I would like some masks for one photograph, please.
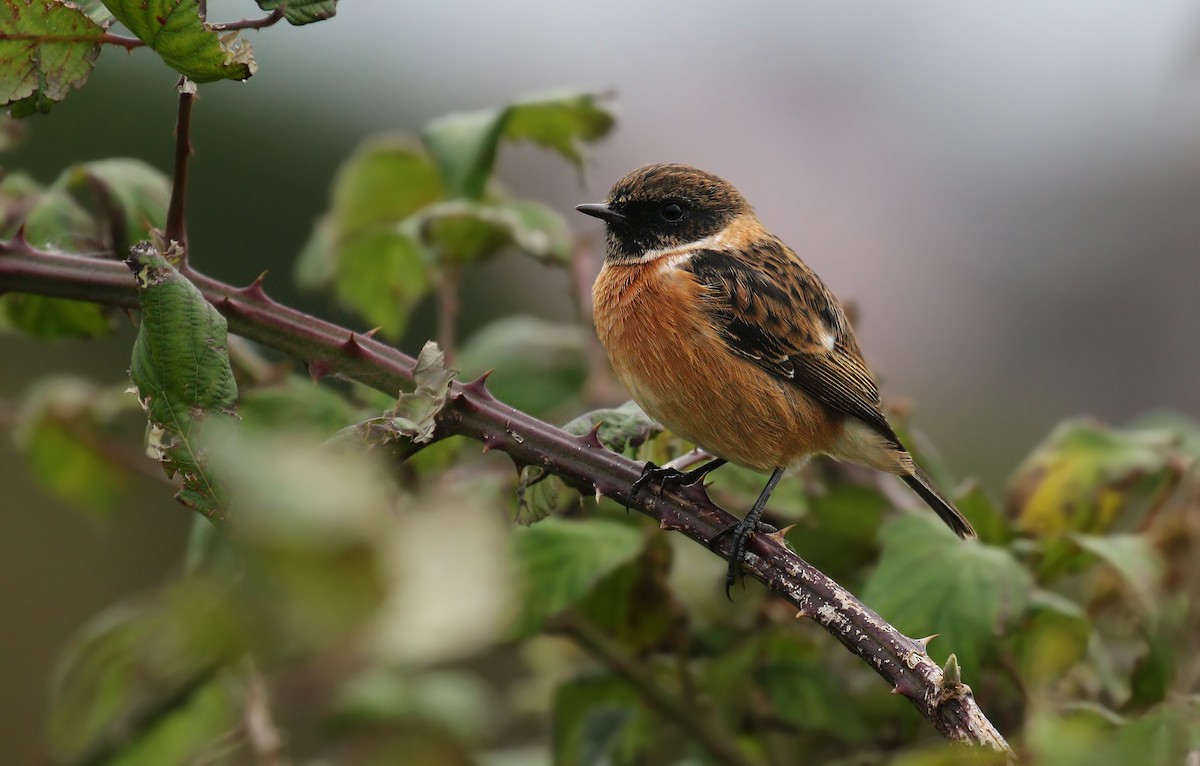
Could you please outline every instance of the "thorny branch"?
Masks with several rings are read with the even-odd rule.
[[[798,608],[798,614],[816,621],[887,680],[895,693],[905,696],[949,741],[979,745],[1012,754],[1005,740],[980,710],[969,686],[962,683],[953,669],[947,674],[927,655],[924,641],[905,636],[836,583],[802,559],[778,536],[756,535],[752,540],[745,571]],[[607,495],[657,520],[662,528],[677,531],[708,547],[718,533],[736,519],[709,499],[701,486],[667,489],[660,497],[648,491],[629,498],[629,489],[640,474],[641,464],[603,448],[592,432],[580,438],[508,406],[492,397],[481,380],[453,384],[452,395],[438,418],[438,437],[462,435],[482,443],[487,449],[504,451],[519,463],[542,466],[589,494]],[[228,321],[231,331],[305,361],[314,379],[335,373],[391,394],[413,387],[414,359],[379,341],[281,305],[267,296],[259,279],[245,288],[234,287],[184,267],[183,271]],[[125,267],[117,260],[53,254],[36,249],[20,236],[0,243],[0,292],[17,291],[136,308],[139,299]],[[730,541],[726,537],[715,549],[727,559]]]

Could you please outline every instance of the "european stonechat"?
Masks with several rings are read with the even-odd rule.
[[[607,223],[606,260],[593,288],[594,324],[616,374],[642,408],[663,425],[716,457],[686,474],[648,464],[633,493],[649,479],[688,486],[727,461],[772,475],[745,518],[729,530],[735,535],[726,592],[739,571],[749,537],[758,527],[766,502],[786,469],[800,465],[817,452],[900,476],[960,537],[975,536],[970,524],[913,459],[882,413],[879,391],[864,360],[849,321],[835,296],[792,249],[766,229],[736,188],[718,176],[681,164],[656,164],[637,169],[615,184],[604,203],[578,205],[577,210]]]

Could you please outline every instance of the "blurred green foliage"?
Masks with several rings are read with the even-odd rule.
[[[186,504],[200,511],[187,560],[173,579],[101,612],[65,648],[54,680],[47,745],[57,762],[135,764],[281,762],[468,764],[995,764],[997,755],[950,748],[860,660],[755,584],[725,603],[720,559],[598,497],[584,496],[538,466],[513,467],[456,440],[437,441],[437,420],[456,366],[473,376],[492,370],[491,389],[513,404],[628,456],[662,463],[689,454],[690,445],[652,423],[636,405],[597,401],[605,376],[589,328],[507,316],[463,339],[457,361],[431,345],[421,354],[416,389],[392,400],[338,380],[311,381],[226,333],[223,320],[155,246],[136,246],[143,308],[130,366],[138,398],[121,392],[126,384],[54,378],[34,388],[14,407],[13,434],[38,481],[94,518],[110,517],[151,460],[139,454],[129,426],[138,401],[145,405],[155,450]],[[796,549],[912,636],[939,634],[929,651],[941,663],[953,653],[981,706],[1030,764],[1178,764],[1200,752],[1200,571],[1195,565],[1200,539],[1200,426],[1167,414],[1122,429],[1084,420],[1065,422],[1016,470],[1003,503],[968,485],[958,499],[982,539],[964,544],[924,513],[897,512],[882,479],[824,461],[811,464],[775,494],[768,516],[789,524]],[[583,147],[612,128],[612,113],[590,93],[559,93],[434,121],[417,140],[389,137],[366,140],[333,179],[330,206],[296,265],[297,276],[395,335],[430,291],[443,303],[443,337],[457,343],[452,311],[458,273],[506,249],[517,249],[556,269],[581,256],[564,221],[544,205],[510,196],[494,177],[495,157],[506,142],[530,140],[581,166]],[[49,187],[11,170],[0,181],[0,235],[61,252],[120,257],[163,225],[170,183],[138,160],[111,160],[70,167]],[[94,55],[94,28],[66,45],[56,24],[112,24],[96,2],[86,17],[65,4],[36,0],[16,10],[24,39],[0,38],[0,91],[16,113],[57,100],[83,80]],[[153,49],[178,71],[237,77],[248,65],[201,23],[194,3],[170,3],[170,19],[145,16],[154,4],[106,3],[142,39],[159,23]],[[0,297],[6,329],[39,339],[105,331],[110,311],[91,304],[11,294]],[[711,495],[726,508],[749,507],[763,477],[730,467],[714,474]],[[20,88],[20,65],[51,44],[88,65]],[[260,2],[296,25],[329,17],[334,2]],[[401,461],[366,434],[407,446]]]

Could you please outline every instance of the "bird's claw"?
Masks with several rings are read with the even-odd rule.
[[[651,461],[647,461],[643,466],[641,475],[632,483],[629,494],[629,499],[633,498],[650,483],[654,482],[657,486],[657,496],[661,497],[663,490],[671,486],[682,487],[690,486],[703,478],[706,472],[694,471],[684,472],[672,467],[659,466]],[[626,502],[626,510],[629,511],[629,506]]]
[[[732,602],[731,588],[736,583],[741,572],[741,566],[745,560],[750,536],[756,532],[770,534],[778,532],[776,526],[748,517],[728,526],[718,532],[709,542],[709,548],[715,552],[718,543],[725,537],[732,534],[733,538],[728,564],[725,586],[726,595]]]

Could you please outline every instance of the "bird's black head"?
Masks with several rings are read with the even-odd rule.
[[[607,227],[607,259],[616,262],[636,261],[649,251],[682,247],[720,232],[738,216],[749,212],[750,208],[736,188],[719,177],[690,166],[678,164],[655,164],[639,168],[616,183],[611,190],[605,203],[579,205],[576,210],[606,221]]]

